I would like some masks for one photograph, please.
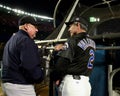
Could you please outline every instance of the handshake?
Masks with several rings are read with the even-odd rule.
[[[66,44],[59,44],[55,45],[54,50],[56,51],[65,50],[69,47],[67,45],[69,44],[64,43]]]

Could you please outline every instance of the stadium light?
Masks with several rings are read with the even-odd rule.
[[[18,9],[14,9],[4,5],[0,4],[0,8],[6,9],[6,10],[15,12],[15,13],[19,14],[32,16],[43,19],[53,20],[53,18],[46,16],[44,16],[36,14],[23,11]]]

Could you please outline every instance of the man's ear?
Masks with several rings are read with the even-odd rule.
[[[79,28],[83,28],[82,27],[80,23],[78,24]]]
[[[29,26],[26,24],[24,24],[24,28],[27,32],[27,28]]]

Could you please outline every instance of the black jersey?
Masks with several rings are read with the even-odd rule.
[[[91,40],[85,32],[81,33],[80,33],[71,37],[66,41],[68,42],[65,42],[64,47],[64,51],[63,49],[60,53],[59,51],[59,56],[63,57],[69,60],[70,61],[69,64],[68,63],[66,67],[67,67],[66,75],[67,74],[78,75],[82,75],[89,76],[90,72],[91,74],[91,68],[92,70],[94,60],[95,48],[95,43],[92,39]]]

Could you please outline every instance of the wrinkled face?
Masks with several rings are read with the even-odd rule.
[[[73,23],[69,26],[68,32],[69,31],[71,36],[72,36],[78,33],[79,29],[79,23],[75,22]]]
[[[30,37],[32,39],[36,37],[36,32],[37,34],[38,30],[36,26],[31,24],[25,24],[25,29],[26,31]]]

